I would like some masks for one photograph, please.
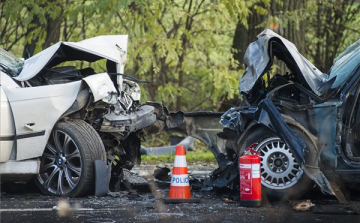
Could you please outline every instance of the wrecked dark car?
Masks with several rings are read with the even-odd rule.
[[[226,177],[237,171],[236,163],[238,159],[251,144],[258,143],[253,149],[261,154],[261,177],[264,192],[271,198],[280,199],[300,198],[315,184],[319,186],[322,191],[335,196],[341,201],[346,201],[346,193],[345,186],[349,183],[360,183],[360,83],[360,40],[356,41],[337,57],[330,71],[326,74],[321,72],[298,52],[294,44],[270,30],[266,30],[258,35],[258,39],[249,45],[245,54],[244,61],[246,65],[246,70],[240,80],[239,88],[243,99],[243,105],[229,109],[221,118],[221,123],[224,127],[223,131],[217,135],[227,141],[224,153],[229,163],[220,166],[219,175],[213,176],[213,186],[221,179],[228,186],[236,177]],[[290,72],[279,74],[271,74],[270,70],[276,58],[285,63]],[[221,172],[227,172],[226,176]]]

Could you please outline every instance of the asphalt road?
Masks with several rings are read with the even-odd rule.
[[[104,197],[60,198],[44,196],[32,190],[25,183],[18,183],[2,184],[1,193],[1,199],[0,222],[34,222],[38,223],[45,222],[173,222],[246,222],[250,223],[261,222],[297,222],[301,223],[320,222],[360,222],[360,199],[356,198],[347,204],[339,204],[333,197],[321,195],[319,191],[314,190],[307,197],[315,206],[307,211],[297,211],[293,209],[293,203],[288,201],[265,203],[260,208],[241,207],[238,201],[232,202],[224,199],[236,197],[238,193],[226,191],[215,192],[211,191],[192,190],[193,197],[201,198],[201,203],[196,204],[166,204],[160,199],[166,197],[169,189],[167,184],[157,183],[150,179],[150,189],[146,191],[132,190],[124,190]]]

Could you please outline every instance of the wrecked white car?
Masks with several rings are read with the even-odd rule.
[[[101,36],[78,42],[60,42],[24,61],[16,58],[0,48],[1,99],[0,166],[1,180],[27,180],[34,176],[35,182],[42,192],[49,195],[66,196],[79,196],[87,194],[94,190],[94,160],[100,160],[106,161],[107,157],[115,157],[118,168],[124,168],[131,169],[135,163],[140,163],[140,138],[143,134],[143,129],[155,123],[156,117],[153,106],[140,103],[140,89],[137,83],[142,81],[124,74],[127,46],[127,36],[123,35],[115,36]],[[95,73],[91,61],[106,60],[106,69],[100,73]],[[79,70],[74,66],[67,66],[63,64],[70,61],[81,61],[90,66]],[[116,169],[112,171],[116,174]]]
[[[360,183],[360,136],[359,132],[360,114],[360,76],[360,40],[348,47],[336,60],[328,74],[322,73],[300,54],[292,43],[270,30],[264,30],[258,37],[257,41],[250,44],[245,54],[244,61],[246,65],[246,70],[240,81],[240,89],[244,102],[241,106],[232,108],[223,115],[221,119],[224,130],[218,135],[227,141],[225,154],[229,163],[220,166],[221,171],[214,175],[213,185],[229,185],[234,181],[235,177],[237,158],[242,155],[247,147],[254,143],[258,143],[254,149],[261,154],[261,178],[264,191],[269,197],[277,199],[298,198],[305,194],[316,183],[324,192],[334,195],[341,201],[346,202],[346,191],[344,185],[348,183]],[[269,71],[274,61],[275,57],[285,63],[290,73],[270,75]]]

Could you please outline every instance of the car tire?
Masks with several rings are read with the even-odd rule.
[[[94,191],[95,174],[94,165],[94,160],[106,160],[106,155],[104,146],[100,137],[93,127],[82,120],[73,119],[59,122],[55,125],[50,136],[42,157],[41,156],[40,173],[33,178],[37,186],[45,195],[58,196],[77,197],[86,195]]]
[[[254,143],[259,143],[255,148],[256,151],[260,152],[261,164],[261,172],[262,192],[266,194],[269,199],[274,200],[279,200],[298,199],[304,196],[310,189],[313,185],[312,181],[305,173],[295,159],[287,145],[272,131],[264,127],[259,127],[247,136],[247,138],[239,150],[244,152],[246,148]],[[293,131],[305,142],[306,148],[304,152],[305,156],[311,155],[315,148],[308,136],[297,128],[293,127]]]

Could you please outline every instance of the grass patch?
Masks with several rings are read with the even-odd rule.
[[[216,160],[214,156],[211,151],[207,150],[196,150],[192,151],[188,151],[187,156],[186,154],[187,163],[189,164],[202,163],[216,163]],[[173,163],[174,161],[174,155],[166,155],[156,156],[152,155],[148,156],[142,155],[141,157],[143,165],[144,164],[152,164],[169,163]]]
[[[186,156],[187,162],[189,164],[207,163],[211,163],[216,164],[216,160],[214,156],[210,150],[206,146],[206,145],[199,140],[195,140],[193,150],[188,152]],[[170,146],[170,142],[169,138],[170,134],[165,132],[155,135],[150,135],[146,136],[146,140],[142,144],[143,146],[148,147],[155,147]],[[149,164],[153,165],[166,163],[170,164],[174,163],[175,154],[169,155],[163,155],[159,156],[149,155],[151,156],[142,155],[141,158],[143,164]],[[178,136],[187,137],[184,135],[171,134],[174,136]]]

